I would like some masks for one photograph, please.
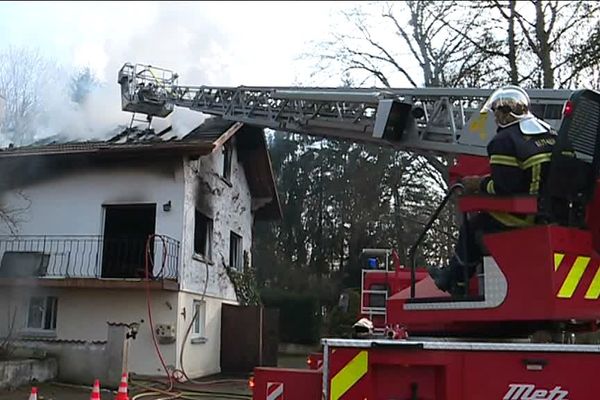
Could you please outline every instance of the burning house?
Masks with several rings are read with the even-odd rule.
[[[147,375],[164,375],[164,369],[155,353],[155,340],[168,369],[183,369],[192,378],[220,372],[221,309],[223,304],[237,304],[236,290],[228,274],[241,271],[251,263],[250,253],[254,220],[279,219],[281,212],[264,135],[261,129],[217,119],[209,119],[186,135],[178,136],[167,130],[158,132],[129,129],[105,141],[63,142],[49,140],[24,147],[12,147],[0,151],[0,207],[4,210],[0,225],[0,336],[30,347],[68,353],[73,346],[102,346],[107,340],[107,324],[127,327],[123,362],[130,372]],[[75,356],[61,358],[61,373],[89,368],[79,364]]]

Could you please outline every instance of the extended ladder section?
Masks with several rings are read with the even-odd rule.
[[[319,136],[345,139],[360,142],[367,142],[409,150],[424,150],[443,153],[485,155],[487,144],[496,131],[492,115],[480,115],[478,111],[492,90],[487,89],[425,88],[400,89],[350,88],[248,87],[184,86],[178,84],[178,75],[171,71],[146,65],[125,64],[119,72],[123,110],[147,115],[150,121],[153,116],[166,117],[178,106],[231,120],[273,129]],[[560,124],[563,105],[570,96],[571,90],[528,90],[534,113],[556,127]]]

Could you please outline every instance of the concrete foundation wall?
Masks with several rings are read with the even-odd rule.
[[[107,341],[107,322],[129,324],[133,322],[140,323],[139,332],[136,339],[130,342],[128,360],[129,370],[138,374],[163,375],[164,372],[155,352],[149,327],[145,292],[141,290],[106,290],[60,289],[42,288],[28,292],[22,288],[13,288],[13,290],[3,289],[0,293],[0,337],[5,337],[8,333],[8,315],[16,311],[15,328],[14,333],[17,337],[38,338],[66,341]],[[25,329],[29,298],[30,295],[53,296],[58,297],[57,314],[57,326],[55,332],[30,332]],[[153,321],[155,325],[167,323],[177,325],[178,296],[177,292],[152,291],[152,305]],[[158,345],[166,362],[170,366],[176,366],[176,343]],[[82,364],[74,363],[76,369]],[[82,354],[87,352],[82,350]]]
[[[99,379],[104,387],[118,387],[122,373],[126,370],[126,348],[130,341],[126,339],[127,328],[121,325],[108,325],[107,330],[108,341],[104,343],[94,342],[24,340],[13,342],[12,347],[22,352],[24,348],[34,350],[37,354],[41,353],[50,357],[58,366],[58,370],[52,378],[57,378],[62,382],[90,385],[95,379]]]
[[[11,310],[10,315],[16,311],[15,328],[13,333],[19,347],[42,350],[56,358],[60,364],[59,379],[66,382],[87,384],[95,378],[108,382],[117,383],[123,369],[139,374],[159,376],[165,374],[154,348],[148,322],[145,291],[62,289],[45,288],[25,293],[22,289],[20,293],[3,291],[0,295],[0,309]],[[195,378],[220,372],[221,330],[222,305],[236,303],[208,296],[204,297],[205,305],[204,335],[201,339],[191,331],[186,339],[185,334],[193,318],[193,301],[202,299],[201,295],[183,292],[152,292],[152,310],[154,326],[165,323],[175,324],[176,342],[158,345],[169,368],[181,368],[180,355],[183,347],[184,352],[183,365],[188,375]],[[58,297],[56,333],[29,332],[25,329],[28,301],[30,295],[53,296]],[[140,323],[139,331],[135,340],[128,340],[126,346],[124,335],[111,338],[107,322],[121,324]],[[0,338],[8,334],[8,312],[0,312]],[[91,343],[96,341],[109,343]]]
[[[91,385],[94,379],[100,379],[103,385],[108,385],[107,378],[107,373],[108,367],[106,361],[105,344],[85,343],[51,342],[27,340],[28,341],[17,341],[13,345],[23,348],[33,349],[46,352],[50,356],[57,362],[58,368],[56,376],[59,381],[69,383]]]
[[[10,388],[10,389],[33,382],[43,382],[52,380],[56,378],[58,369],[58,365],[57,360],[50,358],[42,360],[31,359],[8,361],[0,361],[0,389]]]

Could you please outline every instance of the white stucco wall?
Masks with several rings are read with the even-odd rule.
[[[183,269],[181,288],[189,292],[200,293],[204,291],[206,275],[206,263],[194,257],[194,232],[195,208],[198,207],[204,214],[213,219],[213,236],[212,263],[208,263],[208,282],[206,295],[223,298],[232,301],[236,300],[234,289],[226,273],[225,265],[229,265],[230,232],[233,231],[242,237],[244,251],[249,255],[251,247],[253,217],[251,207],[251,195],[242,165],[237,158],[235,147],[232,159],[231,185],[222,179],[223,155],[220,150],[196,160],[186,160],[184,170],[185,181],[184,214],[184,230],[181,253]]]
[[[0,202],[10,209],[24,209],[18,215],[18,235],[103,235],[104,205],[156,203],[156,233],[166,235],[181,242],[179,269],[181,288],[191,292],[200,293],[204,291],[206,275],[205,263],[194,257],[194,216],[196,206],[213,220],[212,261],[209,265],[207,295],[236,301],[235,293],[224,268],[229,262],[230,231],[234,232],[241,236],[245,253],[249,256],[251,247],[253,216],[251,208],[251,195],[242,165],[237,161],[237,151],[234,146],[230,183],[222,179],[223,153],[219,150],[198,160],[175,160],[169,164],[146,163],[141,165],[124,166],[120,163],[112,166],[73,169],[57,177],[32,184],[4,194]],[[172,209],[166,213],[161,206],[171,200]],[[76,266],[69,266],[70,276],[78,276]],[[0,235],[9,233],[6,227],[0,223]]]
[[[229,262],[230,231],[235,232],[242,237],[244,251],[249,257],[252,241],[253,214],[251,209],[252,199],[243,168],[238,161],[234,145],[230,183],[222,179],[223,154],[220,150],[196,160],[175,160],[170,164],[148,162],[143,165],[121,165],[75,169],[52,179],[25,186],[19,190],[28,201],[15,192],[5,193],[0,202],[12,208],[28,207],[19,216],[18,235],[102,235],[104,222],[103,205],[156,203],[156,232],[180,240],[179,273],[180,292],[152,291],[154,323],[176,323],[177,343],[160,345],[167,364],[180,368],[179,355],[183,342],[183,337],[193,315],[192,300],[203,298],[206,279],[206,343],[191,343],[191,337],[186,341],[184,362],[188,375],[195,377],[220,372],[221,307],[223,303],[236,304],[236,294],[224,268]],[[138,337],[131,346],[130,369],[134,373],[154,375],[163,373],[155,353],[148,327],[145,290],[41,288],[37,290],[21,287],[8,288],[2,287],[0,291],[0,337],[5,336],[8,323],[8,311],[17,308],[16,327],[25,327],[29,297],[33,295],[57,296],[59,300],[56,339],[72,340],[106,340],[106,321],[128,323],[144,319]],[[212,260],[207,264],[194,256],[194,216],[196,207],[213,220]],[[161,206],[170,200],[172,207],[168,213]],[[0,224],[0,235],[7,233],[6,228]],[[187,317],[182,317],[183,308]]]
[[[180,160],[175,160],[168,164],[157,164],[149,163],[128,166],[119,161],[110,166],[73,169],[59,176],[36,183],[24,186],[18,190],[30,201],[30,206],[19,215],[18,233],[22,235],[44,234],[59,235],[101,235],[103,231],[103,205],[150,203],[157,203],[156,232],[181,240],[181,218],[183,211],[183,174]],[[22,208],[27,202],[14,192],[10,192],[3,197],[7,208]],[[168,212],[162,211],[162,205],[171,199],[172,209]],[[6,228],[0,224],[0,234],[6,234]]]
[[[135,164],[129,165],[119,162],[109,166],[71,169],[61,175],[13,190],[3,195],[0,204],[5,204],[7,209],[23,209],[14,217],[18,220],[17,230],[19,235],[102,235],[104,224],[104,205],[156,203],[156,223],[155,232],[182,241],[183,201],[183,167],[180,159],[174,159],[170,162]],[[70,276],[78,276],[78,268],[74,265],[69,267]],[[162,205],[171,200],[171,211],[164,212]],[[8,233],[6,226],[0,223],[0,235]],[[91,249],[79,250],[90,253],[94,244],[85,243]],[[55,244],[56,252],[60,251],[59,245]],[[83,275],[90,275],[87,269]],[[59,253],[50,256],[59,257]]]
[[[29,300],[31,296],[53,296],[58,298],[56,329],[54,334],[45,336],[45,339],[99,341],[107,341],[107,322],[118,323],[140,322],[139,334],[130,344],[129,357],[129,368],[132,373],[154,375],[163,375],[163,370],[156,353],[149,328],[149,320],[147,312],[146,294],[144,290],[128,290],[43,288],[20,287],[16,288],[3,288],[0,292],[0,338],[6,337],[8,333],[10,316],[15,315],[13,337],[44,337],[37,333],[29,332],[26,328]],[[221,327],[222,303],[235,304],[218,298],[183,292],[151,291],[152,314],[154,325],[167,323],[176,325],[176,343],[158,345],[168,366],[181,369],[180,354],[185,340],[183,363],[187,374],[191,377],[200,377],[220,372]],[[185,338],[185,334],[193,318],[193,301],[205,300],[205,342],[195,343],[193,331]]]
[[[222,304],[226,303],[231,304],[235,304],[232,302],[208,296],[203,297],[200,295],[183,292],[180,292],[179,299],[180,315],[185,307],[186,319],[180,318],[178,328],[177,351],[179,355],[185,339],[183,365],[188,376],[193,377],[197,377],[220,373],[221,328],[221,318]],[[191,331],[186,339],[185,334],[192,320],[194,311],[193,306],[194,300],[202,300],[203,298],[205,302],[205,336],[206,342],[193,342],[193,335]],[[181,369],[180,359],[178,355],[178,365]]]
[[[51,339],[70,340],[103,341],[107,340],[107,322],[120,323],[142,322],[136,339],[132,341],[129,354],[129,363],[130,371],[140,374],[163,375],[163,370],[154,348],[148,322],[146,295],[144,290],[126,290],[43,288],[18,287],[12,289],[3,287],[0,293],[0,337],[6,337],[9,324],[7,317],[15,312],[15,334],[20,336],[26,333],[26,321],[30,296],[53,296],[58,297],[56,330]],[[152,312],[154,324],[168,323],[177,325],[178,292],[152,291]],[[176,353],[177,347],[176,343],[158,345],[167,364],[175,367],[178,357]]]

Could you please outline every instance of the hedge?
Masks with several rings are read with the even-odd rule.
[[[262,301],[265,306],[279,309],[279,328],[280,342],[302,344],[313,344],[318,342],[320,335],[321,317],[319,301],[314,295],[293,293],[278,289],[263,289],[261,296]]]
[[[325,325],[324,334],[328,337],[351,338],[353,331],[352,325],[360,318],[360,289],[347,289],[343,291],[348,295],[348,310],[341,310],[337,304],[331,308]]]

